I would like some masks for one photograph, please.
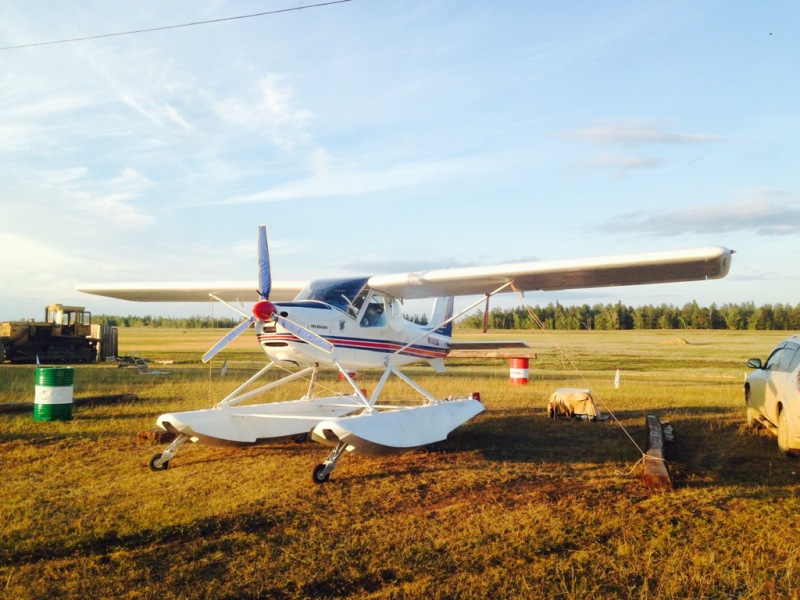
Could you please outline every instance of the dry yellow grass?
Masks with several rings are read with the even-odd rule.
[[[75,396],[137,392],[139,402],[75,410],[72,422],[35,423],[29,415],[1,415],[0,589],[4,598],[312,598],[534,598],[794,598],[800,588],[798,462],[778,455],[774,438],[745,428],[742,385],[746,358],[765,355],[783,333],[681,331],[687,345],[661,344],[676,332],[561,332],[555,337],[582,371],[576,375],[541,334],[529,336],[537,351],[528,386],[510,386],[507,361],[454,360],[447,374],[438,377],[422,366],[409,372],[436,395],[480,393],[488,411],[454,432],[440,450],[379,459],[346,455],[326,486],[313,485],[310,472],[327,450],[315,444],[281,443],[244,449],[184,446],[167,472],[150,473],[146,462],[156,448],[135,445],[135,433],[152,427],[161,412],[209,406],[263,360],[245,341],[230,355],[228,376],[219,377],[220,360],[209,369],[198,365],[199,356],[221,332],[121,331],[122,349],[176,362],[164,376],[143,375],[106,365],[78,367]],[[545,400],[556,386],[592,386],[602,407],[610,408],[640,446],[645,444],[644,414],[655,413],[674,423],[677,437],[670,465],[677,489],[669,493],[644,490],[637,471],[627,474],[640,457],[636,448],[612,422],[590,423],[548,420]],[[0,366],[0,402],[33,400],[33,367]],[[374,387],[378,374],[362,374],[363,387]],[[324,385],[345,391],[332,373]],[[616,368],[622,373],[621,389],[612,387]],[[406,395],[405,386],[392,386],[388,394]]]

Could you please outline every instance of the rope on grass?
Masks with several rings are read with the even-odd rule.
[[[641,462],[644,467],[644,461],[647,460],[660,461],[666,464],[668,462],[665,458],[644,454],[633,464],[633,465],[627,472],[623,472],[617,469],[614,470],[615,473],[622,476],[628,476],[632,474]]]
[[[592,387],[587,379],[566,351],[555,339],[551,334],[549,330],[525,300],[524,295],[514,284],[510,286],[520,299],[525,307],[529,315],[534,321],[545,335],[550,343],[556,348],[559,353],[562,363],[566,362],[571,366],[585,386],[591,389]],[[631,474],[638,464],[648,458],[656,458],[654,457],[648,457],[639,445],[609,407],[605,399],[602,399],[600,403],[602,409],[610,415],[614,422],[618,425],[641,455],[641,457],[633,466],[627,474]],[[618,471],[615,472],[622,474]]]

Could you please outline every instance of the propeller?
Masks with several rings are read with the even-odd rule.
[[[266,230],[266,225],[260,225],[258,229],[258,250],[259,272],[259,295],[262,300],[268,300],[271,289],[271,273],[269,253]]]
[[[248,329],[255,319],[251,317],[238,325],[227,334],[202,356],[202,363],[208,363],[213,357],[245,331]]]
[[[261,299],[252,308],[253,316],[240,323],[204,354],[202,359],[203,363],[207,363],[218,353],[250,327],[255,321],[272,321],[277,323],[297,337],[328,353],[333,351],[334,345],[315,333],[277,313],[276,306],[269,301],[269,296],[271,289],[271,274],[268,243],[267,239],[266,226],[260,225],[258,229],[259,295]]]

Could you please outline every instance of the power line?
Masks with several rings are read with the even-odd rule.
[[[275,10],[251,14],[220,18],[216,19],[142,29],[129,31],[51,41],[4,47],[0,47],[1,51],[67,43],[99,39],[104,38],[167,30],[221,22],[245,19],[277,14],[282,13],[326,6],[349,2],[352,0],[332,0],[330,1],[309,5]]]

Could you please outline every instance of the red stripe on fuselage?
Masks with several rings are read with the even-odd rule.
[[[353,338],[341,338],[333,336],[324,338],[336,347],[367,351],[392,353],[404,347],[406,344],[384,342],[375,340],[369,340]],[[399,354],[425,358],[442,358],[447,356],[447,350],[437,348],[414,346],[410,346]],[[291,334],[262,334],[258,336],[259,342],[266,342],[275,341],[291,343],[307,343]]]

